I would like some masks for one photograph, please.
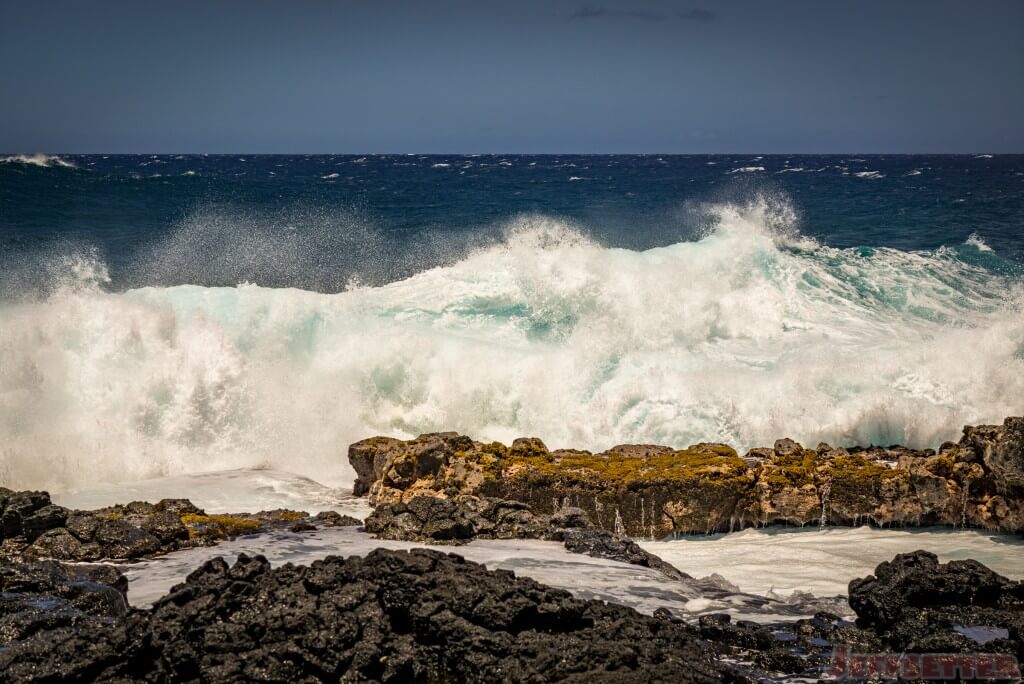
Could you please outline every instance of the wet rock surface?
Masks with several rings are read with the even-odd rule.
[[[826,612],[804,619],[766,626],[713,613],[687,623],[662,608],[649,617],[627,607],[581,599],[502,570],[492,571],[452,554],[420,549],[409,552],[376,550],[364,557],[330,558],[304,566],[285,565],[272,570],[264,558],[241,555],[232,567],[219,558],[207,562],[147,610],[129,610],[124,600],[125,578],[110,565],[67,567],[51,561],[0,564],[0,677],[5,681],[475,681],[754,682],[791,677],[815,680],[830,670],[833,650],[841,646],[853,653],[915,652],[1021,654],[1022,583],[1004,578],[972,560],[939,564],[933,555],[921,550],[879,565],[874,575],[851,583],[850,603],[858,615],[856,624]],[[587,528],[563,527],[569,533]]]
[[[1024,661],[1024,583],[1005,578],[975,560],[951,561],[942,565],[935,555],[924,551],[897,555],[892,561],[880,564],[873,575],[850,582],[849,603],[858,615],[857,624],[876,633],[887,648],[894,651],[953,653],[979,652],[1010,654]]]
[[[907,526],[944,525],[1024,532],[1024,418],[1007,418],[1002,425],[965,427],[960,442],[943,444],[937,449],[915,450],[900,446],[834,448],[824,443],[811,450],[790,439],[780,439],[770,448],[752,449],[742,457],[728,445],[703,443],[680,449],[651,445],[622,445],[598,454],[576,450],[550,450],[537,438],[516,439],[511,446],[478,442],[456,433],[435,433],[404,441],[382,436],[351,444],[348,457],[357,475],[354,493],[369,496],[371,505],[406,503],[419,496],[450,498],[469,495],[524,502],[537,514],[551,514],[566,506],[583,508],[597,527],[638,537],[660,537],[675,533],[711,533],[775,524],[806,525],[810,524]]]
[[[133,612],[115,624],[94,626],[88,634],[66,625],[24,639],[0,651],[0,669],[12,682],[30,678],[72,681],[140,680],[145,681],[364,681],[634,681],[715,682],[727,677],[727,665],[717,664],[692,628],[598,601],[578,600],[568,593],[434,551],[401,552],[378,550],[363,558],[329,558],[305,567],[286,565],[272,570],[263,558],[241,557],[232,568],[221,560],[207,562],[149,610]]]
[[[693,579],[642,548],[632,539],[595,527],[584,510],[572,507],[563,508],[551,515],[536,514],[524,503],[497,499],[470,497],[442,498],[422,495],[414,497],[407,503],[380,503],[365,521],[365,530],[385,539],[442,544],[460,544],[476,539],[535,539],[561,542],[571,552],[653,568],[672,579]]]
[[[156,503],[136,502],[88,511],[75,511],[53,504],[48,493],[0,488],[0,559],[19,560],[51,559],[60,561],[91,562],[107,559],[133,559],[151,556],[191,547],[211,545],[228,538],[278,529],[314,530],[319,526],[345,526],[363,524],[358,519],[331,512],[310,516],[303,512],[279,510],[229,515],[209,515],[185,499],[165,499]]]
[[[128,581],[112,566],[89,566],[67,567],[51,561],[19,563],[15,562],[0,563],[0,646],[23,640],[38,634],[61,628],[76,628],[84,633],[93,628],[111,624],[128,613],[126,597]]]

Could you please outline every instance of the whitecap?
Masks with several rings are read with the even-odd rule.
[[[736,168],[726,173],[742,173],[761,172],[765,171],[765,167],[761,166],[749,166],[743,167]]]
[[[870,170],[868,171],[864,171],[856,172],[853,174],[855,177],[871,179],[880,179],[886,176],[878,171]]]
[[[0,303],[0,480],[8,486],[61,490],[202,471],[265,466],[295,472],[336,487],[351,485],[353,475],[343,456],[347,444],[378,433],[405,437],[448,428],[487,441],[537,435],[550,446],[601,450],[619,442],[679,445],[718,440],[745,449],[788,436],[807,444],[900,443],[929,448],[956,437],[964,424],[990,423],[1019,412],[1024,383],[1022,285],[959,257],[958,250],[921,251],[836,249],[800,236],[795,209],[782,198],[761,198],[754,202],[703,206],[710,227],[700,239],[639,252],[602,247],[571,222],[541,215],[524,215],[509,223],[503,240],[397,282],[329,295],[290,288],[173,286],[106,292],[102,264],[66,263],[67,281],[42,301]]]
[[[77,168],[75,165],[55,155],[41,154],[18,154],[0,158],[0,163],[16,163],[40,167],[54,167]]]
[[[966,245],[977,248],[981,252],[991,252],[992,248],[988,246],[977,232],[972,232],[968,238],[964,243]]]

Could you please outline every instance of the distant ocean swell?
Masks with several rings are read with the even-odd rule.
[[[272,466],[341,485],[352,482],[344,451],[350,442],[377,433],[408,436],[441,428],[506,441],[521,435],[539,435],[550,445],[602,449],[623,441],[682,445],[707,439],[754,447],[786,434],[805,442],[934,444],[956,437],[959,426],[1021,413],[1024,390],[1024,285],[980,238],[929,252],[832,248],[799,236],[784,201],[713,206],[714,226],[700,239],[641,252],[601,247],[565,221],[528,215],[512,223],[505,240],[399,282],[329,294],[284,288],[183,286],[106,291],[104,265],[94,259],[64,257],[55,271],[61,282],[44,299],[0,302],[0,482],[59,490],[99,483],[222,468]]]

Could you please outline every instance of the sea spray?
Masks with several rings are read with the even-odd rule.
[[[929,252],[832,248],[801,237],[784,202],[713,206],[714,224],[701,239],[640,252],[603,247],[555,218],[521,220],[504,241],[401,281],[334,294],[248,285],[214,288],[189,285],[110,292],[88,267],[42,300],[0,303],[0,478],[9,485],[65,490],[96,483],[228,468],[276,467],[342,486],[353,480],[344,455],[348,443],[377,433],[406,437],[429,431],[456,430],[487,440],[536,435],[553,447],[572,446],[600,450],[621,442],[679,445],[719,440],[744,449],[788,435],[805,443],[899,443],[929,447],[956,436],[961,425],[997,421],[1017,410],[1024,391],[1024,328],[1019,281],[944,248]]]

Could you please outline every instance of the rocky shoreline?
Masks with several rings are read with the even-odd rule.
[[[1008,674],[1024,654],[1024,584],[1003,578],[975,561],[940,562],[926,551],[900,555],[850,586],[850,603],[858,616],[856,623],[825,613],[784,625],[766,626],[709,614],[690,624],[659,610],[652,616],[602,601],[577,599],[567,592],[433,550],[392,551],[379,549],[363,557],[332,557],[304,566],[271,567],[262,557],[241,556],[231,567],[220,558],[205,563],[148,610],[126,608],[123,577],[112,567],[84,569],[41,561],[0,564],[0,672],[6,681],[267,681],[492,682],[595,681],[754,682],[788,677],[821,677],[832,665],[832,653],[840,647],[860,653],[909,652],[989,654]]]
[[[353,493],[369,496],[371,505],[406,503],[419,496],[446,498],[476,496],[526,503],[535,513],[551,515],[568,506],[585,510],[597,527],[633,537],[660,538],[673,534],[727,532],[755,526],[796,525],[956,526],[1024,533],[1024,417],[1010,417],[1001,426],[966,426],[958,443],[948,442],[935,449],[915,450],[900,446],[835,448],[823,443],[811,450],[790,439],[779,439],[772,448],[754,448],[742,456],[726,444],[702,443],[681,449],[652,445],[621,445],[598,454],[568,449],[550,451],[539,438],[521,438],[508,445],[478,442],[456,433],[427,434],[411,440],[377,437],[358,442],[349,447],[349,460],[357,475]]]
[[[227,538],[279,529],[311,530],[319,526],[363,525],[361,520],[329,511],[315,515],[285,509],[228,515],[216,514],[209,515],[186,499],[165,499],[155,503],[137,501],[88,511],[72,510],[53,504],[48,493],[40,491],[13,491],[0,486],[0,559],[30,560],[39,559],[80,562],[93,562],[106,559],[127,560],[153,556],[198,546],[209,546]]]
[[[723,444],[700,444],[681,450],[650,446],[620,446],[601,454],[547,449],[538,439],[518,439],[510,446],[479,443],[454,433],[426,434],[414,440],[375,438],[351,445],[348,457],[359,476],[355,493],[369,496],[374,509],[365,522],[330,512],[314,515],[286,510],[211,516],[185,499],[137,502],[84,512],[56,506],[45,492],[0,491],[0,673],[5,681],[617,681],[744,682],[823,676],[839,647],[858,653],[990,654],[1007,667],[1024,658],[1024,583],[1002,577],[976,561],[941,562],[927,551],[902,554],[849,585],[849,621],[832,612],[765,626],[712,613],[687,622],[662,607],[651,616],[621,605],[574,597],[565,591],[435,550],[390,551],[271,568],[264,557],[241,555],[231,567],[220,558],[205,563],[147,610],[128,607],[128,582],[114,562],[153,557],[240,536],[284,530],[300,533],[323,527],[361,525],[377,538],[442,545],[452,549],[475,539],[526,539],[558,542],[568,551],[653,569],[676,587],[715,591],[642,548],[632,538],[780,523],[967,524],[1021,531],[1024,419],[1010,418],[1001,426],[967,427],[959,443],[919,452],[900,447],[808,450],[788,439],[741,456]]]

